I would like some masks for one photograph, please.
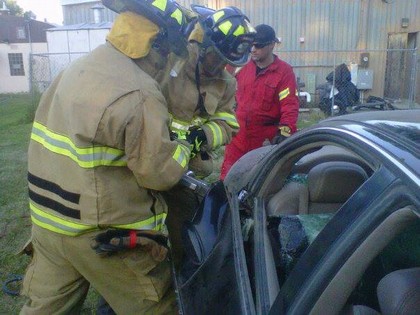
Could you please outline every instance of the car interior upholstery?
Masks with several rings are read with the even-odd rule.
[[[376,293],[380,308],[380,312],[379,312],[372,308],[364,305],[348,305],[339,315],[351,315],[355,314],[360,315],[371,315],[380,314],[399,315],[420,314],[420,267],[416,268],[412,268],[397,270],[388,274],[380,280],[376,289]]]
[[[312,168],[307,175],[307,182],[298,182],[290,181],[277,193],[272,196],[269,201],[267,206],[268,216],[274,216],[289,214],[304,214],[331,213],[337,211],[341,206],[360,186],[368,177],[366,171],[361,167],[351,162],[339,161],[328,161],[317,165]]]
[[[276,259],[277,277],[282,288],[299,258],[331,218],[342,206],[374,172],[374,167],[347,149],[331,145],[325,145],[318,150],[300,156],[297,162],[290,164],[293,159],[284,160],[280,169],[273,168],[279,179],[284,178],[285,167],[290,171],[282,187],[276,191],[270,190],[269,185],[278,186],[275,182],[275,175],[271,174],[265,188],[266,210],[268,222],[273,228],[271,233],[277,241],[271,244]],[[419,236],[420,219],[414,210],[408,207],[399,210],[386,219],[349,259],[330,283],[312,310],[312,314],[420,314],[420,268],[416,263],[407,259],[410,250],[400,235],[412,232],[409,228],[414,218],[415,226],[411,239]],[[391,254],[396,248],[401,251],[397,254]],[[420,258],[420,251],[415,254],[416,259]],[[416,246],[416,252],[420,248]]]
[[[419,312],[411,312],[415,308],[420,309],[419,300],[411,301],[411,295],[416,296],[420,294],[419,280],[420,269],[417,264],[420,257],[420,253],[418,249],[418,238],[420,234],[420,219],[415,210],[408,206],[396,211],[383,221],[356,250],[340,269],[324,291],[313,308],[311,313],[352,314],[375,314],[372,310],[386,314],[419,314]],[[411,269],[412,271],[408,272],[394,273],[396,270]],[[410,274],[418,276],[416,280],[410,279]],[[409,312],[403,311],[408,309],[412,308]]]
[[[303,173],[307,174],[313,167],[320,163],[320,161],[324,162],[333,161],[344,161],[353,163],[359,165],[364,168],[367,173],[371,169],[358,157],[354,154],[348,150],[344,148],[332,145],[325,145],[317,151],[306,155],[296,162],[292,170],[293,173]]]
[[[407,314],[411,313],[416,314],[420,314],[420,267],[416,268],[413,268],[395,271],[382,278],[377,287],[377,294],[381,312],[384,314]]]

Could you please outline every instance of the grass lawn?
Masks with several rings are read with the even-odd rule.
[[[31,95],[26,94],[17,94],[13,95],[0,95],[0,267],[0,285],[17,275],[23,275],[26,267],[30,260],[28,256],[17,254],[29,237],[31,224],[28,207],[27,196],[27,184],[26,180],[27,170],[27,150],[32,122],[33,110]],[[18,314],[25,300],[23,297],[9,295],[2,290],[0,294],[0,314]],[[91,290],[86,301],[82,314],[94,314],[97,295],[95,291]],[[323,118],[319,113],[301,115],[298,126],[304,128]],[[20,282],[16,286],[10,288],[18,291]],[[212,177],[217,179],[218,175]]]
[[[2,285],[15,274],[22,275],[29,260],[28,256],[15,254],[24,244],[30,233],[30,219],[28,215],[26,175],[27,171],[27,149],[31,124],[30,118],[31,100],[30,95],[0,95],[0,102],[0,266],[0,281]],[[3,291],[0,295],[0,314],[17,314],[23,302],[23,298],[7,295]]]
[[[31,104],[31,96],[27,94],[17,94],[13,95],[0,95],[0,267],[0,286],[17,275],[23,275],[26,267],[30,260],[28,256],[17,254],[30,236],[31,221],[30,221],[27,197],[27,150],[32,122],[33,108]],[[0,294],[0,314],[17,314],[25,301],[23,297],[9,295],[2,290]],[[96,293],[91,292],[85,304],[83,314],[94,314],[93,310],[96,299]],[[9,287],[14,291],[19,289],[20,281],[16,287],[13,282]]]

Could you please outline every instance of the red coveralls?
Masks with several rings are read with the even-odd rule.
[[[298,116],[299,102],[297,95],[296,80],[292,67],[275,56],[274,62],[257,75],[255,62],[251,61],[240,70],[236,76],[237,82],[237,90],[236,97],[237,105],[236,114],[240,128],[238,133],[233,138],[230,144],[226,145],[225,154],[220,177],[223,180],[232,165],[242,156],[246,153],[254,149],[261,147],[266,138],[270,141],[276,136],[279,126],[288,126],[293,134],[296,130],[296,124]]]

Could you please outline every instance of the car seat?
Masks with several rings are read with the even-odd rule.
[[[341,206],[360,186],[368,177],[363,168],[353,163],[340,161],[332,161],[323,163],[317,165],[310,170],[307,176],[307,183],[290,181],[277,193],[272,196],[269,201],[267,206],[268,216],[274,216],[293,214],[297,215],[302,214],[332,213],[338,210]]]
[[[381,312],[381,314],[388,315],[397,315],[420,314],[420,267],[416,268],[398,270],[390,273],[380,280],[377,289],[377,294]]]
[[[394,271],[388,274],[379,281],[377,288],[377,295],[380,308],[380,312],[379,312],[372,308],[364,305],[346,305],[344,309],[340,312],[340,315],[415,315],[420,314],[420,268],[411,268]]]

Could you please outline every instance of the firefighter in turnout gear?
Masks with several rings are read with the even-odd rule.
[[[234,112],[236,81],[225,69],[226,64],[237,66],[243,65],[247,60],[255,31],[244,14],[238,9],[234,7],[227,7],[216,11],[200,6],[191,6],[198,15],[198,21],[189,37],[188,50],[188,58],[182,59],[172,53],[168,67],[159,80],[163,93],[168,103],[169,112],[171,116],[171,129],[177,137],[190,137],[197,140],[192,147],[195,157],[191,160],[189,169],[194,172],[196,176],[203,178],[211,174],[213,170],[212,151],[230,142],[232,135],[236,133],[239,127]]]
[[[164,68],[169,48],[181,55],[187,51],[179,44],[185,41],[183,31],[187,23],[184,13],[177,4],[169,0],[153,1],[135,0],[107,1],[103,3],[121,13],[117,17],[105,43],[86,56],[75,61],[56,78],[42,97],[35,116],[28,153],[28,181],[32,229],[33,259],[26,272],[22,293],[29,298],[20,314],[79,314],[90,285],[98,291],[118,314],[175,313],[176,306],[174,293],[171,287],[171,269],[165,254],[165,222],[167,206],[160,192],[169,189],[178,182],[187,169],[191,151],[190,144],[182,140],[170,138],[167,104],[154,77]],[[117,229],[130,231],[129,243],[135,248],[104,257],[97,254],[111,248],[97,246],[105,233]],[[168,34],[177,35],[176,46],[168,40]]]
[[[237,132],[239,126],[235,116],[234,109],[236,81],[225,69],[226,64],[241,66],[247,59],[253,39],[254,30],[247,18],[238,8],[228,7],[216,11],[200,6],[192,6],[193,11],[198,14],[198,21],[189,37],[188,50],[188,57],[182,59],[172,54],[164,75],[159,80],[164,95],[167,100],[169,112],[171,116],[171,130],[176,138],[194,139],[192,147],[193,156],[189,164],[189,168],[197,177],[202,178],[210,175],[213,171],[213,151],[221,146],[230,142],[233,134]],[[197,195],[185,188],[177,186],[165,194],[169,209],[167,222],[172,246],[174,260],[177,265],[182,258],[183,249],[181,228],[184,221],[192,219],[194,212],[201,200]]]

